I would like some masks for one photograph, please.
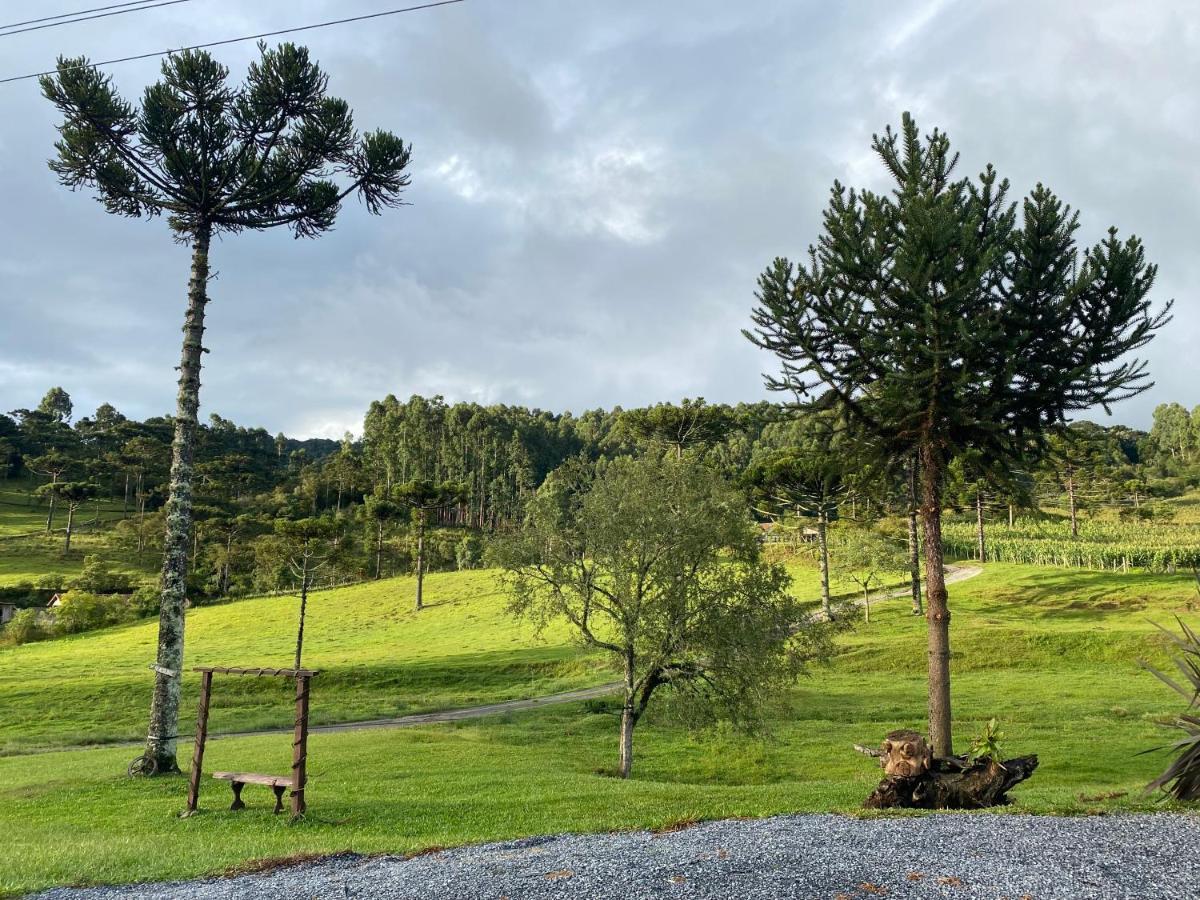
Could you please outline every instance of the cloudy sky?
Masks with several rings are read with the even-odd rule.
[[[989,2],[748,0],[466,0],[462,4],[302,34],[363,127],[390,129],[415,145],[410,205],[375,219],[357,204],[346,205],[336,230],[315,241],[294,241],[287,233],[238,235],[214,245],[202,410],[301,437],[358,431],[366,404],[391,392],[575,410],[703,396],[712,401],[757,400],[772,360],[743,339],[757,274],[776,255],[799,255],[813,239],[830,184],[882,185],[869,137],[910,109],[924,126],[948,129],[969,173],[992,161],[1020,193],[1041,180],[1082,211],[1083,238],[1091,243],[1110,225],[1141,235],[1160,270],[1156,302],[1176,298],[1176,319],[1147,351],[1157,388],[1115,409],[1115,420],[1146,427],[1157,402],[1198,403],[1200,315],[1192,296],[1200,279],[1200,24],[1190,0],[993,0]],[[163,224],[110,217],[88,196],[60,188],[44,164],[54,139],[55,113],[30,80],[0,87],[0,410],[32,405],[52,383],[68,389],[80,415],[107,401],[137,418],[172,411],[188,261]],[[60,53],[105,59],[392,8],[399,0],[192,0],[160,9],[0,38],[0,77],[42,70]],[[5,23],[107,2],[13,0],[0,4]],[[154,61],[112,66],[118,88],[135,99],[158,71]],[[256,53],[251,43],[215,50],[237,74]]]

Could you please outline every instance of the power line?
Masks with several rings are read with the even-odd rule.
[[[0,25],[0,31],[32,24],[84,15],[101,11],[145,4],[152,0],[132,0],[126,2],[61,14],[17,22],[4,25]]]
[[[163,0],[149,5],[145,5],[132,8],[100,13],[68,19],[64,21],[55,21],[32,25],[28,27],[1,32],[0,37],[5,37],[40,30],[131,13],[188,2],[192,0]]]
[[[433,2],[358,16],[256,34],[195,45],[187,47],[151,52],[88,64],[79,68],[94,68],[168,55],[174,53],[208,48],[252,40],[267,38],[338,25],[380,18],[388,16],[460,3],[465,0],[438,0]],[[0,79],[0,84],[32,79],[55,74],[57,69]]]

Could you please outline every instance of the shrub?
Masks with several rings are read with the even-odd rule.
[[[69,590],[97,594],[107,594],[130,593],[133,588],[132,578],[124,573],[112,572],[105,561],[94,555],[89,555],[84,557],[84,564],[80,574],[68,583]]]
[[[1188,701],[1188,708],[1167,724],[1183,732],[1184,735],[1166,748],[1176,755],[1169,767],[1147,787],[1147,791],[1162,789],[1182,801],[1200,800],[1200,718],[1195,711],[1200,699],[1200,636],[1183,622],[1177,619],[1183,635],[1177,636],[1163,629],[1179,653],[1174,662],[1184,679],[1181,683],[1143,662],[1145,668]]]
[[[455,560],[459,570],[477,569],[482,566],[484,551],[482,538],[476,533],[472,532],[464,536],[458,543],[455,549]]]
[[[129,607],[124,597],[113,595],[101,595],[73,590],[64,595],[62,602],[54,611],[54,631],[60,634],[72,634],[120,623],[131,618]]]
[[[35,609],[25,609],[16,612],[12,619],[5,625],[0,635],[5,643],[16,645],[44,639],[51,636],[46,619],[41,610]]]

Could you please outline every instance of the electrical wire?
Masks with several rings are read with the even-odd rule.
[[[100,19],[189,2],[193,0],[161,0],[150,5],[145,5],[108,12],[101,12],[76,18],[70,18],[63,21],[52,21],[13,30],[0,31],[0,37],[5,37],[83,22]],[[11,29],[16,26],[6,26]]]
[[[0,30],[6,30],[32,24],[60,19],[70,18],[111,9],[117,9],[132,6],[139,6],[152,2],[152,0],[130,0],[126,2],[106,6],[81,10],[74,12],[55,15],[1,25]]]
[[[88,64],[80,68],[92,68],[163,56],[175,53],[208,48],[252,40],[268,38],[338,25],[380,18],[399,14],[461,3],[466,0],[439,0],[433,2],[341,19],[205,43],[174,49],[146,53]],[[56,74],[57,69],[0,79],[0,84],[4,84]]]

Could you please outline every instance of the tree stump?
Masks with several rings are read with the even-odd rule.
[[[880,751],[863,751],[880,758],[885,776],[864,803],[864,808],[975,809],[1004,805],[1010,802],[1006,792],[1032,775],[1038,764],[1038,756],[1032,755],[999,762],[993,759],[981,759],[971,763],[966,757],[933,757],[923,737],[919,733],[905,730],[892,732],[885,738]]]

